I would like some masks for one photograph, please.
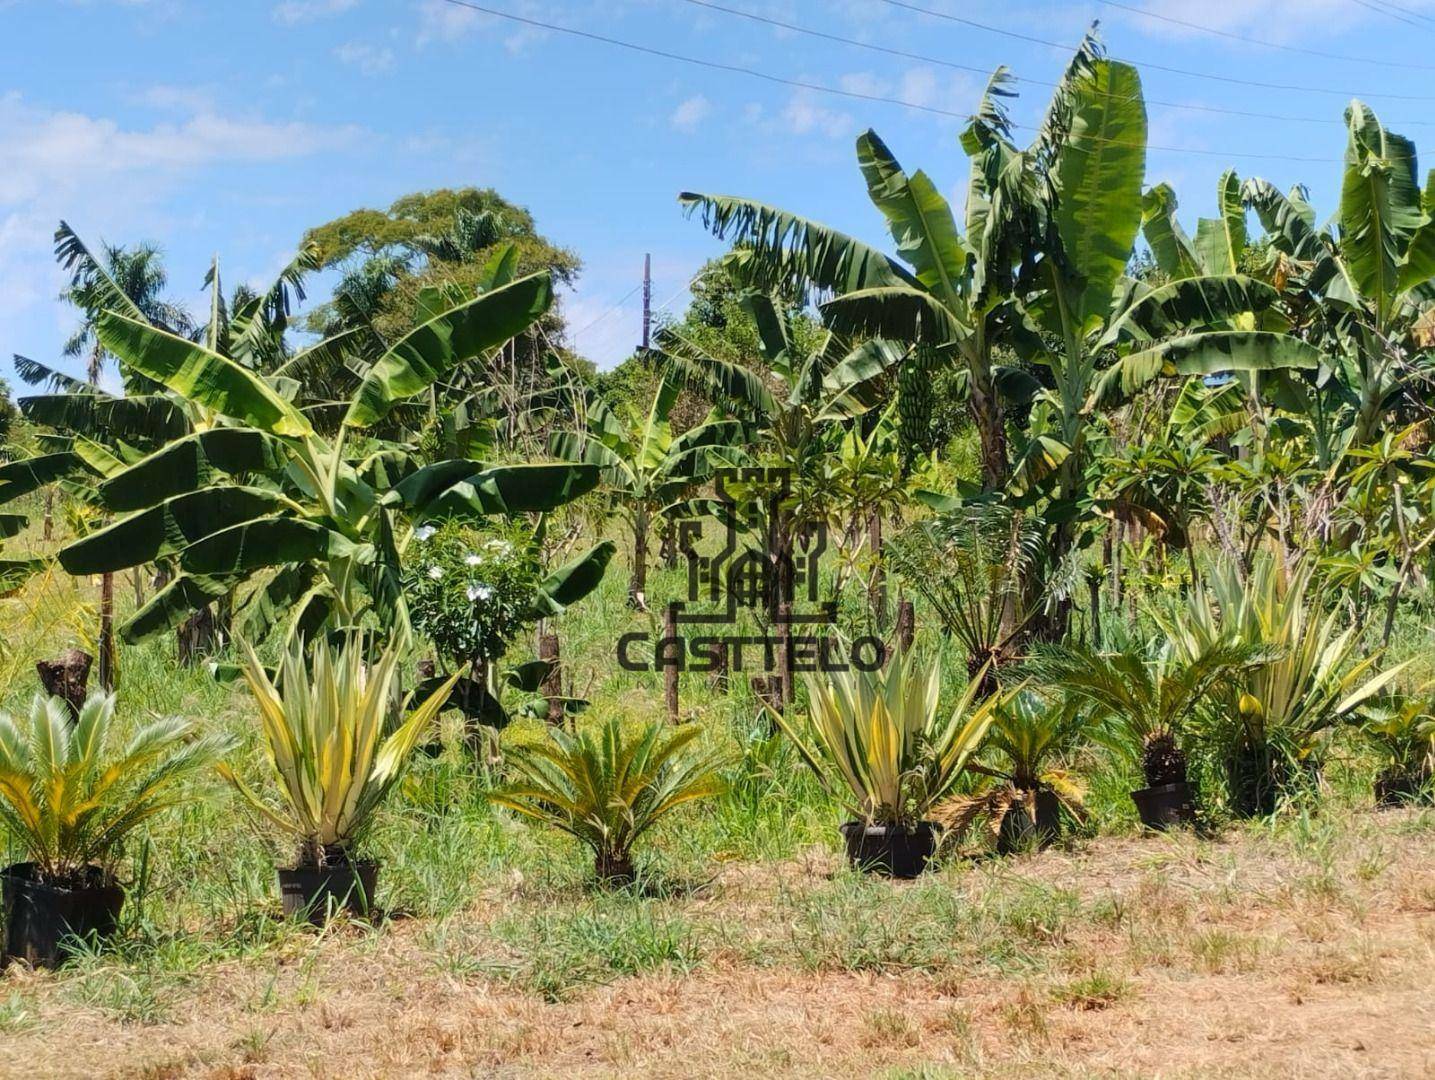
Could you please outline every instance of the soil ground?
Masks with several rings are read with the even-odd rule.
[[[0,979],[0,1075],[7,1077],[736,1076],[1032,1077],[1435,1077],[1435,812],[1397,811],[1231,828],[1217,837],[1103,837],[1006,860],[958,861],[914,884],[871,881],[845,871],[833,850],[817,848],[781,863],[724,863],[710,880],[668,884],[655,895],[610,897],[512,875],[492,882],[465,910],[440,923],[395,917],[376,929],[350,925],[294,933],[258,955],[191,967],[175,961],[98,958],[60,974],[11,970]]]

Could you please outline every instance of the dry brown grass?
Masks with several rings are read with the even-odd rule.
[[[1237,829],[1221,839],[1103,839],[1003,863],[953,867],[918,885],[854,882],[825,850],[775,865],[732,864],[698,892],[648,903],[684,921],[696,948],[696,960],[543,996],[493,964],[523,959],[523,941],[495,941],[496,918],[521,919],[584,904],[509,880],[443,927],[401,919],[375,933],[339,928],[320,938],[300,935],[261,957],[189,972],[167,989],[166,1009],[153,1022],[117,1019],[115,1010],[76,993],[79,975],[11,972],[0,979],[0,1075],[20,1077],[711,1076],[894,1076],[1429,1077],[1435,1072],[1435,833],[1399,814],[1352,814],[1337,845],[1303,844],[1298,836]],[[109,973],[116,980],[139,978],[132,964]]]

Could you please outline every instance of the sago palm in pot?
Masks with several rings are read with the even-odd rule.
[[[26,860],[3,871],[4,908],[8,915],[3,955],[49,966],[63,959],[68,938],[104,938],[114,930],[125,895],[113,869],[125,840],[140,826],[164,810],[195,796],[182,782],[214,762],[231,744],[223,737],[199,734],[194,722],[170,717],[143,724],[125,738],[117,728],[114,696],[91,695],[74,720],[63,698],[36,696],[27,717],[16,719],[0,713],[0,822],[26,853]]]

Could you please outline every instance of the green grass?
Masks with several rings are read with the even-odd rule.
[[[1160,884],[1169,873],[1197,867],[1219,894],[1224,855],[1218,840],[1185,834],[1144,843],[1139,871],[1148,882],[1140,910],[1105,889],[1084,890],[1026,873],[1027,859],[954,856],[925,878],[903,886],[850,871],[838,855],[841,809],[770,727],[741,678],[726,695],[715,692],[705,676],[681,677],[683,713],[703,726],[704,740],[730,753],[728,794],[686,810],[656,830],[638,852],[641,881],[611,895],[592,888],[590,859],[576,844],[493,808],[485,797],[500,768],[474,758],[450,719],[437,757],[421,757],[365,841],[382,865],[378,900],[389,919],[343,932],[348,948],[379,949],[391,927],[414,927],[431,972],[509,987],[561,1001],[615,980],[650,973],[692,974],[732,963],[807,972],[990,978],[1048,987],[1012,996],[1002,1022],[1028,1044],[1048,1039],[1051,1008],[1102,1009],[1128,999],[1127,977],[1072,953],[1074,930],[1099,928],[1125,939],[1132,955],[1154,963],[1191,962],[1205,971],[1240,973],[1262,962],[1262,943],[1224,928],[1202,930],[1189,902]],[[120,934],[108,948],[76,958],[56,979],[61,998],[126,1024],[161,1024],[224,962],[238,962],[257,976],[242,994],[242,1009],[257,1019],[239,1047],[247,1058],[263,1060],[267,1043],[262,1018],[318,996],[322,936],[279,918],[274,868],[292,853],[248,818],[216,778],[181,808],[158,819],[125,854],[118,869],[131,889]],[[1306,902],[1348,906],[1349,881],[1378,882],[1392,859],[1376,827],[1353,837],[1350,810],[1369,805],[1373,763],[1344,732],[1333,745],[1321,802],[1290,807],[1271,821],[1236,824],[1213,817],[1211,837],[1231,829],[1295,860],[1299,870],[1280,884]],[[626,573],[616,564],[596,595],[556,621],[571,682],[594,702],[580,723],[662,716],[660,676],[622,671],[613,661],[613,644],[624,630],[656,625],[624,604]],[[176,668],[172,641],[121,650],[121,712],[131,719],[181,712],[240,735],[239,766],[247,776],[264,772],[253,710],[242,687],[218,685],[204,668]],[[94,615],[91,586],[53,575],[0,604],[0,703],[19,709],[34,691],[32,659],[87,640]],[[1139,833],[1129,792],[1137,783],[1132,763],[1086,748],[1067,763],[1085,783],[1090,820],[1058,848],[1076,852],[1095,838]],[[20,1032],[40,1023],[32,996],[18,991],[0,997],[0,1032]],[[761,907],[734,913],[718,872],[734,863],[762,894]],[[942,658],[946,701],[959,690],[963,664],[928,625],[919,639]],[[893,1043],[911,1038],[901,1017],[874,1012],[864,1020],[873,1039]],[[1396,834],[1419,837],[1435,831],[1435,809],[1402,816]],[[543,738],[543,724],[524,719],[503,732],[503,746]],[[654,598],[679,592],[684,574],[656,568],[649,583]],[[956,1013],[952,1037],[975,1069],[981,1053]],[[808,866],[814,857],[833,870],[814,882]]]

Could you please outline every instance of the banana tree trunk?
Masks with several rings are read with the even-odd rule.
[[[873,563],[872,573],[869,586],[869,601],[875,626],[881,631],[886,628],[888,621],[888,595],[884,564],[882,560],[882,520],[880,511],[874,510],[869,519],[868,525],[869,541]]]
[[[974,377],[970,397],[970,411],[979,436],[982,462],[983,489],[990,491],[1004,489],[1009,477],[1007,442],[1000,403],[992,384],[980,385]]]
[[[640,611],[647,611],[646,594],[647,556],[649,525],[650,521],[648,511],[640,506],[635,513],[633,523],[634,544],[633,559],[628,594],[629,605]]]
[[[780,641],[775,656],[777,670],[774,676],[778,683],[776,697],[785,707],[794,701],[790,640],[792,605],[794,590],[794,525],[790,513],[782,508],[778,496],[769,499],[768,514],[769,590],[768,607],[774,635]]]
[[[117,681],[117,661],[114,637],[114,573],[106,572],[101,577],[100,600],[100,618],[98,642],[99,663],[98,668],[98,678],[101,686],[107,693],[114,691]]]

